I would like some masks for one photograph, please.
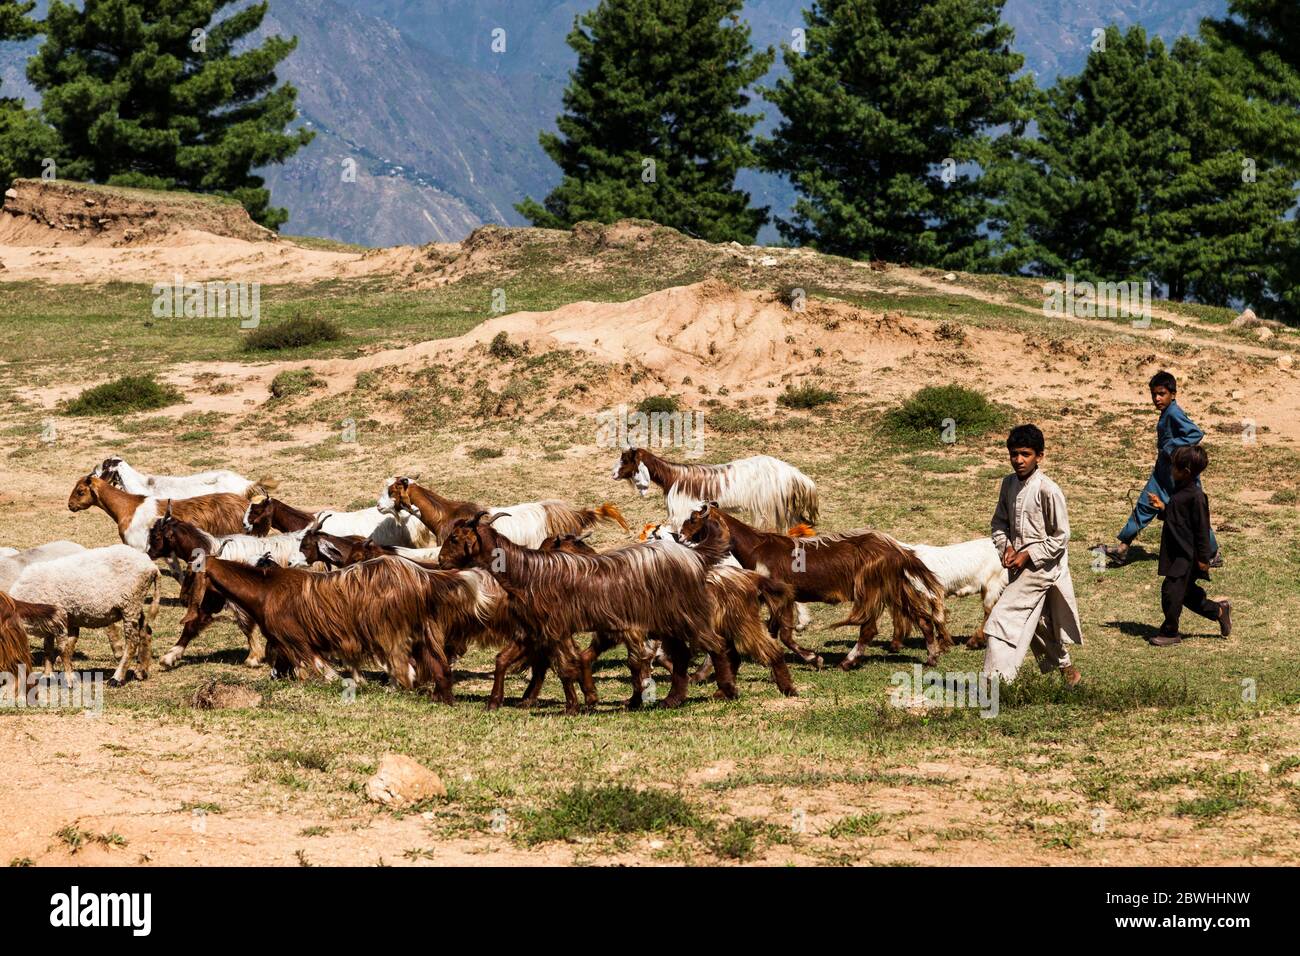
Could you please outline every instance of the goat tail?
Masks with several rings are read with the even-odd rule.
[[[630,533],[630,528],[619,508],[612,502],[607,501],[590,512],[593,520],[604,520],[616,523],[626,532]]]
[[[819,497],[816,485],[809,477],[797,471],[792,477],[788,500],[789,516],[800,522],[815,526],[819,516]]]
[[[260,496],[269,496],[271,492],[277,489],[280,483],[278,480],[264,477],[250,484],[245,490],[244,495],[247,499],[252,500]]]

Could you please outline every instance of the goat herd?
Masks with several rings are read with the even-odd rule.
[[[924,634],[930,665],[951,643],[944,612],[944,597],[981,593],[986,616],[1007,578],[989,538],[939,548],[905,544],[868,529],[817,534],[818,496],[815,484],[797,468],[770,456],[757,456],[720,465],[678,464],[633,447],[621,454],[612,478],[629,481],[643,497],[656,485],[665,493],[667,520],[644,528],[637,542],[599,553],[585,541],[598,521],[629,527],[614,503],[583,510],[554,499],[499,508],[445,498],[407,476],[388,479],[374,508],[348,512],[298,510],[269,495],[277,485],[218,470],[180,478],[144,474],[112,456],[75,484],[67,505],[73,512],[99,507],[115,521],[122,544],[90,549],[65,540],[22,551],[4,549],[0,564],[0,673],[32,668],[28,634],[44,639],[44,677],[59,656],[67,682],[80,628],[108,628],[118,664],[109,684],[149,675],[153,621],[160,603],[160,560],[179,581],[184,614],[177,643],[160,658],[162,668],[175,667],[190,641],[227,607],[248,639],[248,665],[269,664],[274,675],[338,677],[341,669],[360,682],[362,669],[376,666],[400,687],[425,689],[436,699],[451,704],[453,664],[473,645],[499,648],[488,708],[501,706],[507,672],[531,669],[523,707],[536,701],[549,668],[562,680],[568,712],[597,703],[592,667],[599,654],[618,643],[625,645],[633,690],[627,707],[642,706],[656,664],[672,673],[664,706],[681,706],[687,695],[692,657],[707,657],[694,679],[715,678],[718,698],[736,697],[735,675],[743,655],[767,667],[782,693],[796,695],[782,643],[806,663],[820,668],[823,660],[794,639],[808,620],[803,602],[849,603],[845,624],[859,627],[858,641],[841,665],[849,670],[875,638],[880,614],[891,613],[895,652],[914,626]],[[594,635],[585,650],[576,643],[581,633]],[[983,641],[981,626],[969,646]]]

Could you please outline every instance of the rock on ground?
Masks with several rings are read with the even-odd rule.
[[[377,772],[366,784],[366,796],[373,801],[392,807],[406,807],[430,798],[447,796],[446,788],[438,775],[411,758],[400,754],[384,754]]]

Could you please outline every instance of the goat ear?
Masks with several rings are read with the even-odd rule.
[[[591,538],[594,533],[594,530],[589,530],[577,536],[573,540],[580,542],[585,541],[590,538]]]
[[[344,563],[344,558],[340,550],[334,542],[323,538],[318,543],[318,549],[321,555],[332,563],[340,564]]]

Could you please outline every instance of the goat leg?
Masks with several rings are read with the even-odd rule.
[[[710,654],[714,666],[718,688],[714,695],[715,699],[735,700],[738,696],[738,692],[735,684],[733,659],[731,655],[735,654],[738,662],[738,653],[732,648]]]
[[[813,665],[816,670],[821,670],[824,664],[823,658],[809,649],[798,644],[794,638],[793,620],[794,616],[794,602],[785,600],[779,607],[774,607],[769,617],[769,631],[801,659],[804,663]]]
[[[859,665],[861,656],[872,644],[878,632],[875,618],[873,616],[860,626],[859,638],[853,647],[839,665],[842,670],[848,671]]]
[[[662,645],[668,654],[672,665],[672,674],[670,692],[663,700],[662,706],[666,708],[680,707],[687,697],[689,678],[688,673],[691,654],[685,642],[675,636],[669,637],[665,636]]]
[[[493,682],[493,687],[486,704],[487,710],[494,710],[502,706],[504,699],[504,681],[506,673],[521,659],[527,654],[526,648],[517,641],[513,641],[498,653],[495,662]]]

